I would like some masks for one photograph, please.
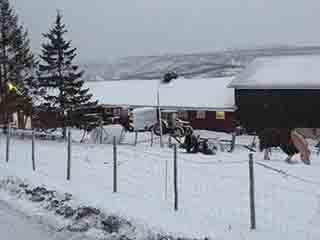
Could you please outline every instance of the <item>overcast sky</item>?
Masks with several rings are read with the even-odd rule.
[[[79,49],[79,60],[84,61],[99,61],[126,56],[141,55],[156,55],[170,53],[181,53],[210,52],[227,48],[250,47],[265,45],[294,44],[320,45],[320,0],[314,0],[10,0],[18,13],[21,21],[29,30],[33,48],[38,52],[41,41],[41,33],[46,32],[55,20],[56,9],[62,10],[65,22],[69,30],[69,38],[73,41],[73,45]]]

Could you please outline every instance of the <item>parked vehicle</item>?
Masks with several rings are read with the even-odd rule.
[[[168,111],[163,111],[162,116],[161,122],[162,124],[162,134],[169,134],[175,137],[184,137],[186,132],[187,127],[192,129],[190,122],[182,120],[177,117],[177,111],[171,110],[166,110]],[[153,129],[154,133],[158,136],[160,136],[160,125],[158,121],[153,127]]]

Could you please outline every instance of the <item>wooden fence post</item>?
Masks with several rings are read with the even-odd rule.
[[[71,176],[71,131],[69,128],[68,137],[68,150],[67,165],[67,180],[70,180]]]
[[[35,132],[33,129],[32,134],[32,166],[34,172],[36,170],[35,161]]]
[[[255,198],[254,181],[254,173],[253,158],[253,154],[251,153],[249,153],[249,177],[250,185],[250,215],[251,229],[256,229],[256,223],[255,206]]]
[[[231,143],[230,147],[229,152],[233,152],[235,147],[236,137],[236,132],[233,132],[232,135]]]
[[[99,138],[100,144],[103,144],[103,134],[104,130],[103,126],[103,122],[101,119],[100,126],[100,136],[99,134],[100,140]]]
[[[153,142],[154,138],[153,130],[150,131],[151,135],[151,148],[153,146]]]
[[[175,144],[173,145],[174,153],[174,169],[173,167],[174,171],[174,208],[176,212],[178,209],[178,178],[177,174],[178,176],[177,161],[177,145]]]
[[[113,192],[116,193],[117,191],[117,149],[116,136],[114,136],[113,139]]]
[[[10,150],[10,137],[11,133],[10,122],[7,127],[7,131],[6,146],[6,160],[7,164],[9,162]]]
[[[135,131],[135,137],[134,146],[138,145],[137,144],[138,138],[138,131]]]

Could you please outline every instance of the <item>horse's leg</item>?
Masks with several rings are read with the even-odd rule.
[[[310,151],[308,148],[308,144],[304,137],[300,134],[293,130],[291,133],[291,139],[296,148],[299,150],[301,159],[304,163],[309,165],[310,163]]]

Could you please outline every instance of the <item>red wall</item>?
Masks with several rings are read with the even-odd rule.
[[[191,126],[195,129],[209,130],[218,131],[228,132],[232,132],[234,128],[234,112],[225,112],[225,118],[224,120],[216,119],[216,112],[210,111],[206,111],[206,115],[205,119],[197,119],[197,111],[188,111],[188,121],[190,121]]]

